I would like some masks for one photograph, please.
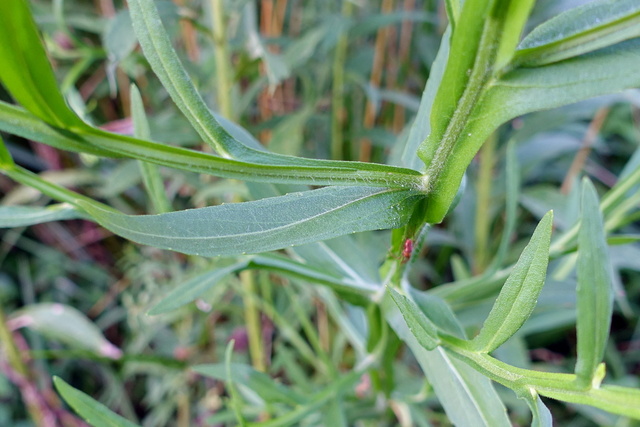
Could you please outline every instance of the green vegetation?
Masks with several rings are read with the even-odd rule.
[[[9,0],[0,2],[0,165],[2,246],[0,250],[0,397],[9,404],[0,409],[0,425],[76,426],[83,419],[93,426],[247,425],[256,426],[388,426],[635,425],[640,418],[639,240],[640,170],[640,14],[638,0],[598,0],[580,5],[568,1],[478,0],[353,2],[128,0],[128,9],[112,0],[98,2]]]

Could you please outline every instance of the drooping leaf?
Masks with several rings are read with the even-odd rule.
[[[416,193],[410,191],[381,189],[368,187],[327,187],[320,189],[250,202],[229,204],[156,215],[130,216],[81,200],[77,204],[103,226],[115,233],[135,242],[189,254],[205,256],[232,255],[262,252],[331,238],[355,232],[398,227],[407,222],[411,207],[416,201]]]
[[[552,211],[543,217],[531,238],[530,242],[523,252],[502,289],[491,311],[478,335],[472,341],[472,346],[476,351],[485,352],[493,351],[517,332],[530,315],[536,305],[538,296],[544,284],[549,256],[549,247],[553,218]]]
[[[69,204],[64,203],[41,207],[15,206],[0,206],[0,228],[9,228],[34,225],[47,222],[83,218],[86,216],[77,209]]]
[[[86,349],[103,356],[118,359],[122,354],[121,350],[106,340],[99,328],[81,312],[71,306],[55,303],[39,303],[26,306],[13,314],[10,321],[13,327],[26,327],[36,331],[48,338],[57,340],[75,348]]]
[[[94,427],[136,427],[136,425],[110,410],[105,406],[84,393],[74,388],[58,377],[54,377],[53,381],[56,388],[65,401],[88,423]]]
[[[582,204],[582,211],[578,243],[578,250],[577,273],[578,278],[577,295],[577,358],[575,372],[578,377],[579,383],[585,386],[591,385],[598,367],[602,360],[608,339],[613,307],[613,289],[611,281],[611,268],[602,219],[597,194],[591,182],[586,179],[583,181]]]

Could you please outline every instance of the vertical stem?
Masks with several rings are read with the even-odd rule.
[[[332,97],[331,138],[331,158],[335,160],[339,160],[344,158],[343,129],[346,114],[344,102],[344,77],[345,65],[348,43],[347,31],[343,30],[337,42],[332,69],[333,76]],[[353,12],[354,6],[351,0],[343,0],[342,9],[342,16],[345,20],[351,17]]]
[[[235,116],[232,101],[231,95],[233,83],[230,65],[230,57],[226,29],[224,6],[224,0],[210,0],[211,12],[211,20],[212,32],[215,48],[214,52],[216,65],[216,84],[218,105],[222,115],[230,120],[235,120]]]
[[[255,274],[251,271],[242,271],[240,275],[243,291],[243,297],[244,309],[249,345],[249,351],[253,367],[257,370],[262,372],[266,371],[262,337],[262,331],[260,319],[260,314],[255,299],[257,293],[257,289],[255,281]]]
[[[476,188],[477,197],[476,204],[475,227],[475,242],[474,273],[479,274],[485,269],[488,261],[489,247],[491,196],[494,163],[497,138],[495,134],[492,134],[481,148],[479,157],[480,161],[480,166]]]

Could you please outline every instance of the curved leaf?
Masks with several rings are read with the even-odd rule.
[[[113,232],[135,242],[184,253],[205,256],[232,255],[262,252],[327,239],[341,235],[362,231],[399,227],[408,221],[411,206],[417,201],[417,193],[406,190],[394,190],[366,187],[326,187],[321,189],[242,203],[229,204],[157,215],[129,216],[83,200],[77,202],[94,220]]]
[[[93,399],[84,393],[74,388],[58,377],[54,377],[53,381],[56,388],[65,401],[85,420],[93,427],[136,427],[135,424],[109,410],[107,407]]]

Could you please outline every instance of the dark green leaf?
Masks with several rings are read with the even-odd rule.
[[[473,339],[472,344],[475,351],[484,352],[489,352],[493,351],[518,331],[530,315],[536,305],[538,296],[544,284],[549,256],[549,248],[553,219],[552,212],[548,212],[541,220],[530,241],[518,260],[497,299],[479,334]]]
[[[577,273],[578,277],[577,298],[577,360],[575,370],[579,383],[585,386],[590,386],[593,380],[597,369],[602,360],[608,339],[613,307],[613,290],[611,280],[612,275],[605,235],[597,194],[591,182],[585,179],[583,183],[581,224],[578,239],[578,250]]]

